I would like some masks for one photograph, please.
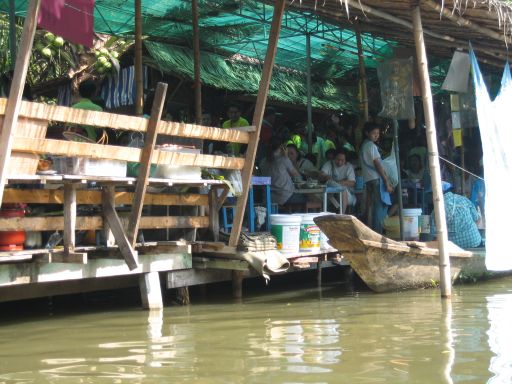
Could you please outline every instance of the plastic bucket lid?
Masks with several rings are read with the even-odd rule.
[[[301,223],[302,219],[302,215],[291,215],[277,214],[274,214],[270,215],[271,224],[283,224],[298,225]]]
[[[412,208],[408,209],[403,209],[403,215],[406,216],[414,217],[415,216],[420,216],[422,213],[422,209],[420,208]]]

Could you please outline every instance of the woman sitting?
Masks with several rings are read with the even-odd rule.
[[[303,178],[307,179],[312,178],[321,181],[328,181],[328,176],[319,171],[311,161],[304,157],[302,157],[296,146],[293,144],[288,144],[286,149],[288,157],[295,168],[299,172]]]
[[[328,186],[342,187],[342,212],[345,212],[348,205],[354,206],[356,202],[356,198],[354,193],[354,189],[356,182],[354,167],[346,161],[346,153],[342,150],[338,150],[334,159],[324,164],[320,171],[329,177]]]
[[[279,139],[273,139],[267,149],[266,155],[260,165],[262,175],[271,177],[271,194],[272,202],[282,205],[289,204],[305,204],[307,200],[306,195],[297,193],[292,178],[302,179],[300,174],[285,153],[284,147]]]

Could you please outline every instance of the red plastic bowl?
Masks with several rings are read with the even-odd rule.
[[[23,245],[25,241],[26,235],[25,236],[25,231],[0,231],[0,245],[7,245],[5,246],[14,245]]]

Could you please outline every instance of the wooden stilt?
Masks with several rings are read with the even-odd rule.
[[[140,290],[143,309],[149,309],[147,310],[158,309],[163,308],[163,304],[162,297],[159,273],[155,271],[155,272],[144,273],[139,276],[139,288]]]
[[[189,305],[190,303],[190,297],[188,285],[184,287],[182,287],[176,288],[176,301],[181,305]]]
[[[136,88],[135,107],[135,115],[143,115],[143,105],[144,101],[143,96],[143,84],[142,61],[142,0],[135,0],[134,4],[135,10],[135,61],[134,65],[135,69],[135,84]]]
[[[232,273],[232,282],[233,294],[233,298],[237,299],[241,299],[243,294],[243,283],[244,271],[237,270],[233,270]]]
[[[398,182],[397,186],[398,198],[399,210],[400,232],[400,238],[403,242],[404,238],[404,222],[403,211],[402,188],[401,182],[400,161],[399,152],[398,129],[399,127],[398,122],[395,118],[393,121],[393,142],[395,154],[396,164],[398,172]]]
[[[1,205],[8,167],[8,163],[10,158],[21,105],[21,100],[25,84],[34,36],[37,24],[37,17],[41,0],[31,0],[29,4],[23,30],[20,47],[17,58],[12,81],[8,100],[6,106],[2,129],[0,136],[0,171],[0,205]]]
[[[108,246],[113,246],[115,243],[115,239],[109,225],[107,221],[104,223],[104,227],[103,231],[105,240],[105,245]],[[113,185],[109,185],[104,187],[105,197],[108,201],[111,206],[115,207],[115,186]]]
[[[269,40],[258,93],[253,117],[252,124],[256,127],[256,131],[250,134],[251,137],[249,141],[243,170],[242,171],[242,182],[243,190],[242,195],[237,198],[236,210],[231,233],[229,241],[229,245],[236,246],[238,242],[241,231],[245,208],[247,202],[250,183],[256,155],[264,112],[277,49],[277,46],[286,0],[276,0],[274,4],[274,12],[270,31]]]
[[[441,296],[445,298],[451,298],[451,285],[450,262],[448,251],[448,240],[444,201],[443,197],[442,188],[440,167],[438,153],[437,139],[432,95],[428,70],[428,65],[423,33],[420,8],[417,5],[412,11],[413,27],[419,73],[421,81],[422,95],[426,126],[426,133],[429,158],[429,163],[432,185],[433,196],[440,260],[439,262],[440,272]]]
[[[153,104],[144,142],[144,146],[140,156],[140,164],[132,209],[127,231],[127,237],[133,247],[135,246],[145,195],[151,168],[151,160],[155,146],[157,135],[157,127],[160,120],[165,100],[167,88],[167,84],[163,83],[158,83]]]
[[[318,287],[321,287],[322,285],[322,259],[321,261],[320,257],[317,263],[317,283]]]
[[[65,253],[69,253],[74,251],[75,245],[76,212],[76,184],[64,184],[64,234],[63,238],[64,244],[64,249]]]

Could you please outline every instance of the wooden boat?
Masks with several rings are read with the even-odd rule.
[[[373,231],[352,215],[333,215],[318,216],[314,220],[329,239],[330,244],[338,249],[369,288],[376,292],[384,292],[396,290],[430,287],[436,284],[440,277],[439,270],[439,255],[436,242],[427,243],[411,241],[401,242],[390,239]],[[474,253],[463,250],[452,244],[454,249],[450,249],[451,275],[453,281],[457,278],[465,262],[471,259]]]

